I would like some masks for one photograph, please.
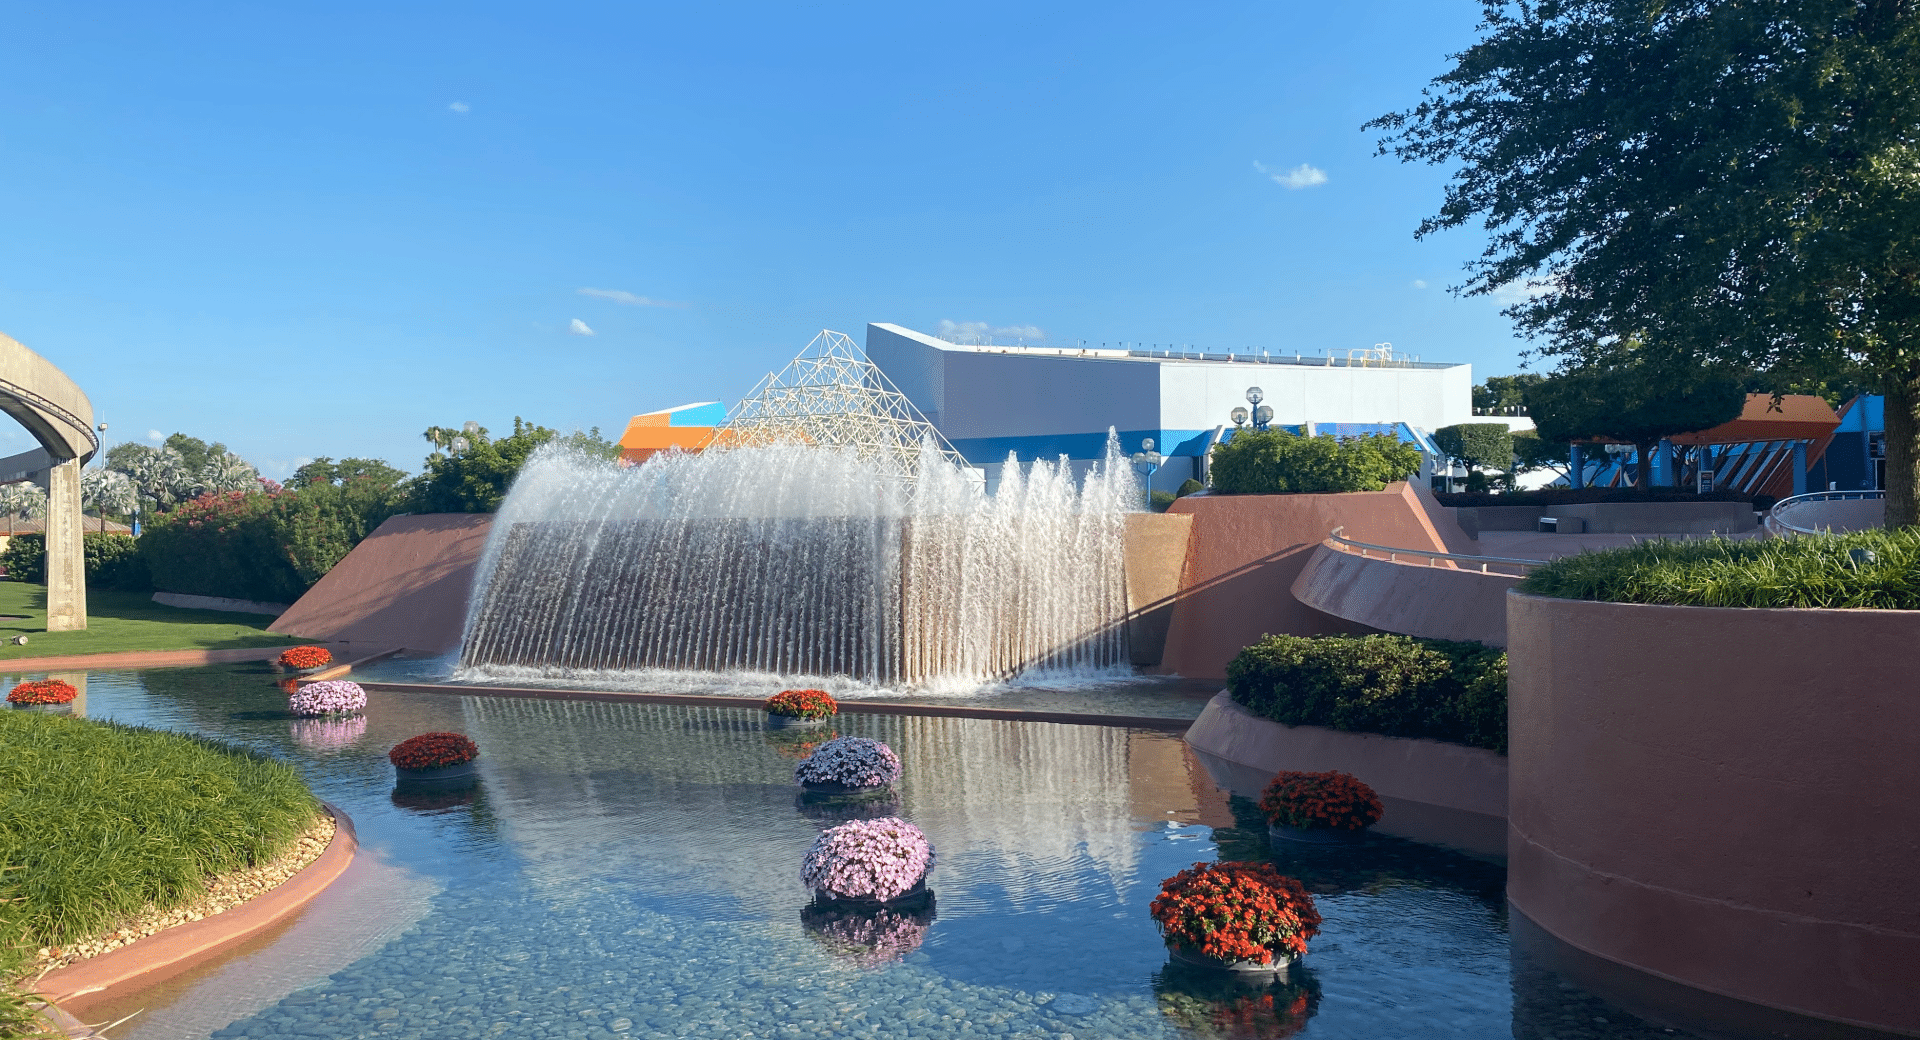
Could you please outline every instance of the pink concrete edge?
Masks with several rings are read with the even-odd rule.
[[[357,839],[351,818],[335,805],[322,801],[322,806],[335,819],[336,832],[321,856],[275,888],[243,904],[201,920],[169,928],[102,955],[50,972],[32,985],[34,995],[55,1007],[99,996],[130,984],[151,985],[182,971],[299,911],[345,872],[357,851]]]
[[[150,667],[167,667],[271,660],[288,647],[301,644],[290,642],[283,645],[249,648],[176,650],[168,651],[135,651],[51,657],[0,660],[0,673],[35,671],[116,670]]]
[[[340,678],[350,674],[353,669],[377,662],[389,658],[405,651],[406,647],[397,647],[392,649],[378,652],[336,665],[297,679],[299,685]]]

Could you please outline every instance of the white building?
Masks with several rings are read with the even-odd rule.
[[[1471,421],[1471,365],[1416,362],[1391,356],[1315,357],[957,344],[889,323],[870,323],[865,352],[969,461],[985,469],[991,485],[1010,451],[1023,461],[1062,456],[1084,462],[1102,456],[1109,428],[1117,429],[1125,452],[1137,452],[1148,437],[1167,459],[1152,485],[1170,491],[1190,477],[1200,477],[1208,447],[1232,433],[1231,410],[1246,406],[1246,389],[1259,385],[1276,424],[1307,433],[1355,434],[1392,431],[1425,447],[1426,435],[1441,427]]]

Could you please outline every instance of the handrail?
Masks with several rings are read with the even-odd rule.
[[[1854,490],[1850,491],[1830,490],[1802,494],[1779,500],[1767,513],[1767,524],[1792,534],[1814,534],[1831,533],[1831,526],[1824,528],[1809,528],[1790,523],[1780,515],[1781,508],[1802,504],[1807,504],[1818,501],[1881,500],[1885,498],[1885,490]]]
[[[1548,561],[1530,559],[1467,555],[1438,551],[1384,546],[1356,541],[1343,536],[1344,525],[1333,528],[1329,535],[1330,540],[1341,545],[1358,548],[1362,557],[1367,557],[1367,549],[1387,553],[1389,562],[1397,562],[1397,556],[1401,554],[1427,557],[1429,566],[1433,566],[1433,560],[1448,560],[1479,564],[1479,571],[1489,573],[1488,564],[1497,564],[1530,568],[1544,566]]]

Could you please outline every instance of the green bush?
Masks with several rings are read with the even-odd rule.
[[[1150,491],[1149,500],[1151,511],[1164,514],[1178,497],[1173,493],[1163,491]]]
[[[1205,485],[1197,479],[1189,478],[1180,484],[1176,492],[1176,497],[1184,497],[1205,490]]]
[[[1479,643],[1430,640],[1393,635],[1303,637],[1270,634],[1244,650],[1228,665],[1228,686],[1232,699],[1255,713],[1289,726],[1314,725],[1340,730],[1446,741],[1507,753],[1506,653]]]
[[[151,592],[151,582],[145,561],[139,556],[137,541],[129,535],[120,533],[89,531],[82,533],[86,580],[89,587],[134,592]],[[45,582],[45,539],[41,533],[16,534],[9,540],[7,548],[0,556],[0,565],[5,565],[9,579],[39,583]]]
[[[1327,436],[1303,437],[1277,429],[1262,432],[1242,431],[1213,450],[1211,467],[1213,491],[1231,494],[1326,493],[1376,491],[1419,470],[1421,451],[1388,435],[1367,435],[1343,439]]]
[[[1840,535],[1820,535],[1760,540],[1645,541],[1634,546],[1563,557],[1535,571],[1518,586],[1524,592],[1563,598],[1632,603],[1737,607],[1920,609],[1920,529],[1908,528],[1895,531],[1876,530]]]
[[[150,570],[152,587],[170,592],[291,604],[385,519],[399,511],[402,493],[390,486],[368,481],[339,486],[320,482],[292,491],[204,496],[152,519],[139,541],[141,558]]]

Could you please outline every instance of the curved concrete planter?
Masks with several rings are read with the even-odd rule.
[[[1322,828],[1298,828],[1282,824],[1268,824],[1269,841],[1279,844],[1290,843],[1329,846],[1349,846],[1365,844],[1368,832],[1364,829],[1357,830]]]
[[[1411,555],[1398,562],[1341,551],[1324,544],[1317,547],[1291,588],[1294,598],[1318,611],[1379,630],[1427,638],[1481,642],[1491,646],[1505,646],[1507,637],[1505,593],[1523,579],[1511,573],[1487,573],[1457,567],[1443,560],[1437,567]]]
[[[806,730],[822,728],[833,722],[836,716],[831,715],[811,718],[781,715],[769,712],[766,716],[766,728],[770,730]]]
[[[358,847],[351,819],[334,805],[322,803],[335,820],[336,831],[325,852],[279,886],[245,903],[201,920],[173,927],[93,958],[51,972],[34,985],[34,990],[73,1013],[83,1011],[89,1000],[151,985],[182,972],[301,910],[347,869]]]
[[[1275,953],[1272,961],[1264,965],[1250,960],[1229,960],[1205,954],[1186,946],[1168,945],[1170,960],[1189,967],[1248,976],[1286,978],[1297,958]]]
[[[1915,671],[1920,611],[1784,610],[1653,606],[1550,599],[1511,593],[1508,600],[1512,745],[1509,896],[1514,907],[1557,939],[1585,953],[1720,996],[1831,1021],[1920,1036],[1920,901],[1914,897],[1914,864],[1920,861],[1920,681]]]

